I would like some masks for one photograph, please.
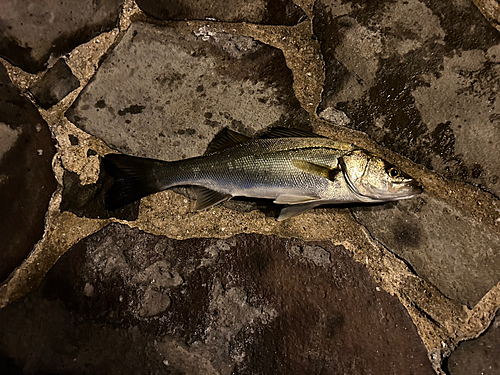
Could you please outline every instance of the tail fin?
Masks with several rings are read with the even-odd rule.
[[[157,179],[155,171],[160,167],[169,163],[151,159],[143,158],[119,154],[109,154],[104,157],[103,162],[105,169],[116,181],[107,192],[105,199],[105,208],[108,210],[113,210],[138,200],[146,196],[164,189]]]

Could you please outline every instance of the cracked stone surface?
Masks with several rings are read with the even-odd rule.
[[[293,92],[291,71],[286,67],[282,52],[248,37],[212,31],[208,28],[170,27],[162,27],[141,23],[132,25],[118,45],[104,62],[91,82],[87,86],[67,114],[68,119],[84,130],[102,139],[109,145],[122,152],[144,157],[172,160],[202,155],[215,134],[225,127],[250,134],[274,124],[309,127],[308,115],[300,106]],[[148,54],[147,61],[139,57]]]
[[[91,0],[71,0],[62,2],[51,0],[44,0],[27,3],[23,6],[14,0],[3,0],[0,5],[0,56],[29,72],[34,73],[44,69],[50,55],[60,55],[68,52],[78,45],[117,25],[122,0],[105,0],[96,2]]]
[[[429,374],[433,372],[424,347],[409,316],[397,299],[379,288],[363,265],[356,262],[345,248],[326,243],[316,243],[259,235],[241,235],[223,240],[209,239],[173,240],[163,236],[155,236],[114,223],[77,244],[64,255],[48,274],[41,290],[0,311],[0,320],[11,323],[0,328],[0,348],[20,336],[25,344],[10,349],[8,354],[24,372],[34,369],[49,372],[91,372],[111,368],[116,372],[147,374],[163,369],[165,373],[261,374],[348,373],[402,373]],[[110,332],[117,343],[112,357],[105,354],[109,339],[102,340],[103,332]],[[39,305],[35,313],[37,326],[26,326],[24,321],[35,305]],[[38,345],[35,338],[45,333],[47,345]],[[128,357],[127,345],[136,349]],[[92,354],[97,355],[97,360],[90,360]]]
[[[0,205],[1,209],[0,222],[1,251],[0,256],[0,281],[5,280],[14,269],[19,266],[43,234],[45,213],[48,207],[49,200],[56,187],[56,183],[51,167],[51,160],[55,153],[55,149],[47,124],[40,115],[34,105],[22,95],[19,89],[11,82],[5,69],[0,65]]]
[[[104,205],[105,193],[111,186],[113,182],[112,178],[104,173],[104,169],[100,171],[99,177],[96,183],[86,184],[82,184],[79,177],[76,173],[68,171],[64,171],[62,198],[60,206],[61,210],[71,212],[78,216],[82,217],[103,219],[113,217],[120,219],[130,220],[134,220],[138,218],[139,205],[138,201],[124,207],[111,211],[105,210]]]
[[[202,20],[206,19],[229,22],[244,22],[282,25],[294,25],[305,18],[305,14],[302,9],[290,0],[277,0],[273,1],[265,0],[251,2],[238,0],[229,2],[220,0],[195,0],[176,1],[164,0],[138,0],[137,4],[144,12],[153,17],[164,20],[182,20],[187,19]]]
[[[353,212],[358,221],[368,229],[372,235],[413,267],[418,274],[433,284],[445,295],[472,307],[500,280],[500,236],[466,215],[445,203],[427,195],[424,195],[415,199],[382,206],[353,208]],[[382,227],[379,222],[385,222]]]
[[[221,4],[178,0],[166,11],[164,3],[135,0],[19,5],[9,0],[0,4],[0,236],[9,249],[0,253],[0,353],[0,373],[31,373],[311,374],[456,374],[497,370],[497,312],[500,306],[499,244],[500,220],[498,149],[499,111],[497,100],[500,46],[495,0],[467,0],[439,3],[426,0],[367,1],[305,0],[244,3],[234,0]],[[172,161],[202,154],[214,135],[225,126],[251,136],[272,125],[297,127],[360,146],[402,168],[424,186],[424,194],[415,199],[372,206],[325,206],[283,222],[275,221],[280,207],[265,200],[233,200],[196,213],[188,188],[157,193],[115,211],[104,210],[104,196],[113,179],[101,167],[102,156],[112,151]]]
[[[344,122],[346,126],[365,132],[378,143],[448,177],[476,184],[499,196],[500,192],[500,168],[496,160],[500,150],[497,140],[500,136],[500,104],[497,100],[500,78],[500,35],[486,20],[472,2],[464,1],[452,5],[430,1],[383,1],[368,4],[352,1],[321,0],[316,3],[314,23],[326,64],[326,81],[319,113],[337,111],[344,112],[349,120]],[[460,19],[469,22],[455,22]]]
[[[447,367],[450,375],[456,375],[476,373],[477,374],[492,375],[500,373],[500,362],[497,354],[500,349],[500,329],[499,314],[498,312],[491,325],[486,332],[476,339],[460,344],[447,361]]]

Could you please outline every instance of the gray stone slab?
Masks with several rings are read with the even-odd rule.
[[[207,19],[228,22],[243,22],[282,25],[293,25],[305,19],[306,16],[302,9],[296,5],[290,0],[267,0],[255,1],[233,0],[137,0],[137,4],[144,12],[153,17],[164,20]]]
[[[407,312],[397,299],[379,288],[363,265],[355,261],[345,248],[326,242],[311,242],[260,235],[239,235],[225,240],[207,239],[173,240],[163,236],[155,236],[118,224],[113,224],[83,240],[67,252],[49,272],[42,287],[36,292],[0,310],[0,352],[31,373],[98,373],[103,372],[145,374],[157,373],[186,374],[284,374],[288,375],[319,374],[434,374],[425,349]]]
[[[489,327],[481,336],[476,339],[461,343],[455,351],[451,354],[446,363],[449,375],[467,375],[471,374],[492,375],[500,374],[500,312],[497,312],[496,316]]]
[[[472,307],[479,301],[484,294],[500,281],[500,237],[485,226],[445,203],[431,196],[425,195],[409,200],[372,207],[359,207],[351,209],[355,218],[370,231],[372,235],[398,256],[411,265],[418,275],[429,281],[448,297],[459,301]]]
[[[56,187],[56,183],[52,170],[52,159],[55,153],[55,148],[47,125],[36,108],[20,91],[10,80],[4,67],[0,63],[0,247],[0,282],[5,280],[14,269],[20,264],[43,234],[44,220],[50,198]]]
[[[47,60],[51,54],[58,55],[69,52],[78,45],[116,26],[118,22],[122,0],[68,0],[62,1],[42,0],[19,3],[15,0],[1,0],[0,5],[0,56],[29,72],[34,73],[45,68]]]
[[[159,159],[172,160],[202,155],[215,134],[225,127],[250,135],[270,125],[294,126],[305,129],[310,127],[307,114],[301,107],[293,91],[293,79],[291,71],[287,68],[281,51],[258,42],[248,37],[213,32],[206,28],[191,30],[182,25],[161,27],[137,22],[131,26],[120,42],[102,64],[93,79],[86,87],[66,114],[71,121],[84,130],[102,139],[115,149],[128,154]]]
[[[344,112],[350,120],[340,124],[365,132],[377,142],[448,177],[479,185],[500,197],[500,166],[498,162],[500,131],[500,102],[498,98],[500,75],[500,33],[489,24],[472,2],[445,2],[408,0],[367,2],[327,0],[319,0],[315,8],[314,31],[319,36],[326,69],[326,81],[319,113],[326,118],[334,111]]]
[[[63,59],[59,59],[44,75],[42,78],[29,88],[30,91],[36,99],[42,108],[47,109],[56,104],[71,92],[79,87],[80,83],[69,67]]]

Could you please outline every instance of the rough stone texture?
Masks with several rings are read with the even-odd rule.
[[[164,20],[206,19],[229,22],[246,22],[281,25],[293,25],[303,20],[306,16],[302,9],[296,5],[290,0],[262,0],[254,1],[236,0],[232,1],[212,0],[138,0],[137,4],[144,12],[153,17]]]
[[[497,199],[475,187],[442,178],[379,147],[355,129],[363,130],[378,142],[450,177],[479,184],[493,192],[496,185],[491,156],[497,134],[498,44],[490,28],[466,0],[441,3],[426,1],[372,1],[317,2],[315,30],[320,39],[327,70],[326,88],[318,114],[340,126],[334,126],[312,116],[316,131],[380,152],[423,182],[427,193],[419,200],[362,209],[319,208],[286,222],[276,222],[277,207],[252,200],[225,203],[231,210],[219,207],[199,213],[190,212],[188,199],[167,191],[143,199],[137,217],[137,205],[112,214],[102,209],[102,195],[109,181],[98,174],[99,156],[111,151],[99,137],[122,151],[171,159],[199,155],[218,130],[224,126],[250,134],[281,120],[287,125],[309,128],[308,119],[295,97],[291,81],[301,104],[313,114],[323,89],[322,60],[311,23],[314,0],[294,0],[310,17],[296,27],[203,21],[173,22],[161,27],[136,24],[126,33],[131,20],[161,24],[140,12],[134,1],[126,1],[120,22],[122,29],[101,35],[63,57],[84,86],[98,72],[67,117],[98,138],[77,129],[63,117],[75,92],[49,111],[41,111],[60,147],[53,165],[55,176],[64,186],[52,202],[44,239],[7,284],[0,285],[0,314],[0,373],[56,373],[315,374],[360,373],[383,374],[432,373],[426,354],[409,316],[416,325],[435,371],[459,340],[475,337],[484,330],[500,302],[500,286],[493,287],[470,311],[457,301],[473,305],[498,278]],[[333,242],[305,242],[258,235],[240,235],[223,240],[201,239],[178,241],[149,235],[116,224],[74,246],[52,271],[40,289],[17,303],[11,303],[37,287],[56,260],[78,241],[112,222],[111,216],[133,220],[126,225],[177,238],[232,236],[242,232],[329,240]],[[480,357],[482,346],[472,354],[452,356],[445,371],[467,371],[474,364],[494,365]],[[11,79],[25,91],[37,78],[7,64]],[[0,154],[16,143],[17,133],[7,126],[1,131]],[[286,19],[281,2],[268,22]],[[395,254],[380,246],[353,218],[351,214]],[[412,269],[455,300],[449,300],[430,284],[411,273]],[[236,34],[251,36],[281,51]],[[234,4],[227,1],[225,16]],[[25,111],[15,118],[24,122]],[[374,284],[368,272],[382,284]]]
[[[17,87],[12,84],[4,68],[0,65],[0,236],[1,240],[0,263],[0,281],[5,280],[14,268],[18,266],[43,234],[44,219],[50,197],[55,190],[56,184],[51,167],[51,161],[56,151],[47,125],[31,102],[22,95]]]
[[[60,211],[69,211],[80,217],[94,218],[103,219],[113,217],[126,220],[134,220],[138,218],[139,202],[135,202],[124,207],[111,211],[104,209],[105,193],[113,183],[113,179],[104,172],[102,165],[97,183],[92,184],[82,185],[79,176],[75,173],[68,171],[64,172],[62,199],[60,206]]]
[[[258,42],[251,38],[211,31],[207,27],[191,30],[182,25],[161,27],[139,23],[132,24],[123,38],[99,69],[95,76],[66,114],[76,126],[102,139],[111,146],[127,154],[167,160],[172,160],[201,155],[215,134],[225,127],[251,135],[261,129],[271,125],[291,125],[304,128],[310,127],[307,114],[300,106],[293,92],[291,71],[287,68],[281,51]]]
[[[63,59],[59,59],[45,74],[42,78],[33,85],[29,89],[43,109],[47,109],[56,104],[72,91],[80,86],[80,82],[73,74],[69,67]]]
[[[444,2],[409,0],[367,2],[351,1],[321,0],[316,3],[314,23],[316,33],[319,37],[326,66],[326,80],[319,112],[343,111],[350,121],[342,121],[342,125],[365,132],[378,143],[448,177],[480,185],[496,195],[500,196],[500,168],[498,162],[500,130],[500,103],[497,99],[500,86],[500,33],[487,22],[471,1]]]
[[[368,229],[372,235],[413,267],[417,274],[432,283],[445,295],[472,307],[482,298],[484,294],[500,281],[500,236],[458,210],[431,196],[425,194],[415,199],[371,207],[353,207],[352,211],[358,221]]]
[[[100,1],[88,0],[70,0],[62,1],[48,0],[32,1],[22,4],[14,0],[1,0],[0,5],[0,56],[29,72],[34,73],[45,68],[47,60],[51,54],[58,55],[69,52],[76,46],[91,39],[100,33],[116,26],[118,21],[122,0],[104,0]]]
[[[50,272],[40,290],[0,311],[0,349],[4,362],[28,372],[70,373],[103,373],[112,368],[114,373],[257,374],[433,374],[426,352],[407,313],[398,300],[380,289],[363,266],[355,262],[345,248],[327,243],[312,243],[261,235],[240,235],[226,240],[200,239],[177,241],[161,236],[155,236],[117,224],[113,224],[82,241],[63,256]]]
[[[475,4],[481,12],[491,24],[495,28],[500,31],[500,3],[496,0],[473,0]]]
[[[448,373],[451,375],[467,375],[471,374],[492,375],[496,375],[500,373],[500,358],[498,354],[500,351],[500,312],[496,316],[488,330],[477,339],[461,343],[458,347],[447,360]]]

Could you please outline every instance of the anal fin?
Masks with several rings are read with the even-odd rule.
[[[291,205],[286,207],[282,209],[278,218],[277,217],[277,221],[282,221],[299,215],[313,208],[322,204],[324,202],[319,202],[315,201],[315,202],[306,203],[302,204]]]
[[[197,199],[195,210],[200,211],[207,209],[217,204],[228,200],[232,198],[232,195],[224,193],[219,192],[205,187],[199,186],[195,186],[194,189]]]

